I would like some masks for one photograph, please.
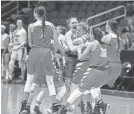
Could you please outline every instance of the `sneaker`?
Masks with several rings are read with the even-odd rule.
[[[102,110],[103,114],[109,114],[110,112],[111,107],[110,104],[102,102],[100,103],[102,104],[98,104],[101,106],[99,106]]]
[[[58,114],[66,114],[67,110],[65,106],[63,105],[62,105],[57,113]]]
[[[95,107],[92,113],[93,114],[101,114],[100,109],[98,105],[95,105]]]
[[[87,112],[88,114],[92,114],[93,110],[90,102],[87,102]]]
[[[42,111],[41,113],[39,108],[41,107],[35,106],[34,109],[33,109],[36,114],[43,114]]]
[[[75,112],[75,108],[71,107],[70,107],[66,110],[71,114],[75,114],[76,110]]]
[[[86,103],[85,105],[83,101],[82,100],[79,104],[80,109],[82,114],[84,114],[87,112],[86,108],[87,110]]]
[[[56,103],[53,103],[50,109],[49,109],[46,111],[50,114],[57,112],[60,108],[62,106]]]
[[[21,109],[19,113],[19,114],[23,114],[24,113],[20,113],[25,110],[26,110],[26,102],[25,101],[21,102],[22,106],[21,104]]]

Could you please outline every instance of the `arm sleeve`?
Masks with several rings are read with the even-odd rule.
[[[108,44],[111,42],[111,37],[108,33],[108,35],[103,36],[102,41],[103,43]]]

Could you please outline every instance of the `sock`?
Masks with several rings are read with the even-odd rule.
[[[53,80],[53,76],[46,76],[46,80],[49,92],[49,96],[51,96],[56,95],[56,91],[55,86]]]
[[[27,101],[29,97],[30,93],[31,92],[24,92],[24,101]]]
[[[66,92],[66,87],[64,86],[61,87],[57,90],[59,91],[56,96],[56,99],[59,101],[61,101],[64,96]]]
[[[37,105],[40,105],[42,101],[44,98],[44,96],[47,90],[46,88],[42,88],[36,99],[37,103],[36,101]]]
[[[72,93],[71,94],[67,100],[67,102],[71,104],[74,103],[75,100],[83,94],[83,92],[80,92],[79,89],[77,89]]]
[[[34,98],[35,94],[35,91],[34,93],[30,93],[27,103],[27,105],[31,106],[31,104]]]
[[[27,74],[27,78],[26,83],[24,88],[24,92],[29,92],[30,94],[31,90],[32,84],[33,83],[34,75]]]
[[[78,85],[73,83],[71,83],[70,90],[70,95],[72,93],[77,89]],[[75,109],[75,101],[73,104],[72,103],[70,107],[74,109]]]
[[[100,96],[100,94],[99,89],[95,89],[97,88],[93,89],[90,90],[92,98],[95,100],[96,98]]]

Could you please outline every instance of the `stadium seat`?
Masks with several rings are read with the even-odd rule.
[[[78,11],[79,5],[72,5],[71,9],[69,10],[72,11]]]
[[[61,18],[67,18],[68,16],[68,12],[62,11],[61,11],[58,17]]]
[[[112,18],[119,16],[120,16],[120,12],[116,11],[118,12],[114,12],[112,16]]]
[[[71,6],[70,4],[66,4],[62,6],[61,5],[60,11],[66,11],[66,12],[70,10]]]
[[[66,18],[63,18],[59,20],[58,25],[66,25]]]
[[[103,21],[108,20],[112,18],[112,12],[110,12],[106,14],[105,14],[103,19],[102,17]]]
[[[88,21],[88,25],[91,26],[93,25],[94,20],[92,19]]]
[[[78,12],[77,16],[80,20],[81,19],[86,17],[86,13],[84,12]]]
[[[96,18],[94,21],[94,25],[100,23],[101,22],[100,18]]]
[[[83,4],[82,6],[81,4],[79,11],[83,12],[87,10],[87,5]]]
[[[55,3],[53,2],[48,2],[46,6],[47,12],[49,12],[55,9],[56,7]]]
[[[68,15],[68,17],[76,17],[77,16],[77,12],[73,11],[74,12],[71,11]]]
[[[98,8],[99,11],[102,12],[104,11],[104,5],[99,5]]]
[[[50,17],[52,18],[56,18],[58,16],[59,12],[58,11],[54,11],[50,13]]]
[[[54,19],[52,19],[51,22],[55,25],[57,25],[58,21],[58,19],[56,18]]]
[[[89,7],[91,7],[91,11],[95,11],[96,9],[96,5],[94,4]]]
[[[87,17],[86,15],[87,18],[93,16],[94,14],[94,12],[90,12],[92,11],[88,12],[87,13]]]

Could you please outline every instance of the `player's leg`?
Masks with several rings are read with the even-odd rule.
[[[89,68],[84,74],[84,75],[79,85],[78,89],[73,92],[69,97],[67,100],[66,104],[63,106],[59,112],[62,112],[64,109],[64,112],[66,108],[64,107],[67,107],[71,104],[78,98],[83,94],[85,94],[83,93],[87,90],[89,90],[93,87],[91,86],[96,87],[97,87],[101,86],[104,82],[104,80],[105,80],[108,73],[106,72],[108,71],[103,71],[92,69]],[[93,113],[95,114],[94,111]],[[99,76],[99,80],[98,78]]]
[[[12,51],[11,58],[9,64],[9,80],[12,80],[13,76],[14,69],[15,65],[15,61],[17,60],[17,52],[16,51]]]
[[[25,63],[26,57],[26,49],[24,47],[23,49],[19,49],[17,52],[18,59],[19,63],[19,67],[21,68],[21,78],[20,76],[21,80],[19,81],[23,82],[24,80],[25,73],[26,69]]]
[[[27,74],[27,78],[26,83],[24,89],[24,97],[22,103],[21,101],[22,105],[20,111],[20,113],[18,114],[24,114],[30,111],[30,107],[26,107],[26,105],[28,102],[29,97],[30,95],[32,84],[34,79],[34,75]]]
[[[36,56],[33,52],[35,51],[33,50],[31,50],[29,54],[29,56],[27,60],[27,78],[26,83],[24,89],[24,97],[22,103],[21,109],[19,114],[22,112],[22,114],[23,114],[24,111],[24,114],[28,112],[27,110],[28,110],[26,107],[26,105],[28,101],[28,100],[31,90],[32,85],[34,80],[35,68],[35,64],[34,64]]]

